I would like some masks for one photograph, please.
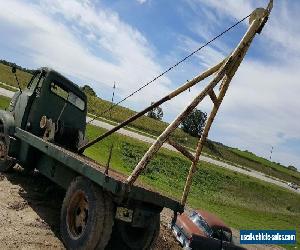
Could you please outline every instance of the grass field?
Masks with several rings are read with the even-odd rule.
[[[284,166],[267,160],[252,154],[228,147],[224,145],[213,142],[208,142],[204,148],[204,152],[216,157],[221,160],[225,160],[266,174],[289,182],[294,182],[300,185],[300,173],[288,169]],[[166,128],[168,124],[164,122],[155,120],[145,116],[133,122],[130,126],[144,132],[157,136]],[[89,97],[89,112],[95,114],[99,114],[111,106],[111,102],[94,97]],[[104,114],[103,117],[119,122],[120,122],[137,113],[129,109],[122,107],[116,107],[112,112],[111,119],[108,114]],[[197,142],[197,138],[192,137],[184,132],[180,129],[177,129],[172,138],[189,148],[195,148]]]
[[[241,157],[253,163],[253,169],[256,169],[255,168],[259,171],[263,172],[269,175],[274,176],[281,179],[284,174],[285,176],[284,180],[285,179],[289,180],[288,179],[292,182],[298,182],[300,185],[299,181],[300,177],[300,172],[291,170],[278,163],[272,162],[265,159],[261,157],[259,157],[252,153],[247,151],[241,151],[237,149],[231,149],[231,151],[239,157]]]
[[[15,77],[11,72],[11,67],[8,66],[1,63],[0,64],[0,82],[2,82],[15,87],[19,87],[18,86],[16,82]],[[24,88],[32,77],[32,75],[28,73],[17,69],[17,71],[16,73],[20,83],[21,87]]]
[[[249,152],[241,151],[238,149],[234,149],[218,143],[209,141],[205,146],[203,150],[206,153],[220,160],[222,160],[251,169],[259,171],[267,175],[289,182],[294,182],[300,185],[300,173],[288,169],[284,166],[267,160],[257,156]],[[140,131],[143,133],[150,134],[157,137],[168,125],[168,123],[150,118],[146,116],[143,116],[129,125],[131,127]],[[137,112],[121,106],[117,106],[113,110],[111,114],[107,113],[103,115],[103,118],[111,120],[115,122],[121,122]],[[97,97],[88,96],[88,112],[94,114],[99,114],[111,106],[111,102],[102,99]],[[191,136],[179,129],[177,129],[173,135],[173,139],[178,142],[189,148],[194,148],[197,142],[197,138]],[[0,83],[1,81],[16,87],[15,79],[11,73],[10,67],[0,63]],[[24,87],[29,80],[31,76],[28,72],[17,71],[18,76],[22,86]],[[7,87],[0,85],[0,87]]]
[[[230,162],[258,171],[270,176],[289,182],[294,182],[300,185],[300,173],[289,169],[284,166],[274,162],[269,161],[250,152],[246,151],[242,151],[238,149],[231,148],[224,145],[215,145],[216,151],[222,156],[217,156],[215,153],[211,153],[221,160],[224,159]]]
[[[8,107],[10,100],[10,98],[2,96],[0,96],[0,109],[4,110],[5,109]]]
[[[268,183],[234,172],[204,162],[200,162],[198,171],[194,178],[193,184],[189,198],[188,203],[191,207],[206,209],[215,213],[222,217],[231,227],[238,229],[297,229],[297,247],[300,247],[299,237],[300,213],[300,195]],[[165,195],[179,199],[184,186],[184,182],[191,163],[177,153],[161,149],[140,179],[145,184],[155,188]],[[114,134],[101,142],[86,150],[85,154],[102,164],[106,165],[111,144],[114,143],[111,166],[122,173],[129,174],[149,145],[125,136]],[[88,138],[92,139],[106,130],[93,126],[88,126],[87,131]],[[0,109],[8,106],[9,98],[0,97]]]
[[[297,229],[299,239],[300,211],[300,195],[268,183],[234,172],[204,162],[200,162],[198,171],[194,178],[192,189],[188,201],[190,207],[207,209],[219,215],[232,227],[238,229]],[[179,199],[184,186],[184,182],[187,175],[190,162],[176,153],[161,148],[159,153],[153,160],[141,178],[143,182],[152,187],[169,196]],[[114,143],[111,165],[113,168],[123,173],[128,174],[133,168],[147,149],[148,145],[125,136],[115,134],[101,142],[86,150],[85,154],[102,164],[106,164],[111,143]],[[91,139],[105,130],[93,126],[89,126],[87,132],[88,137]],[[299,241],[296,246],[300,247]]]

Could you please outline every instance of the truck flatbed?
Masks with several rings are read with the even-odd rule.
[[[125,175],[113,170],[109,170],[108,175],[105,174],[105,168],[93,160],[83,155],[77,154],[59,146],[45,140],[17,127],[16,129],[15,136],[20,139],[23,143],[27,143],[38,150],[49,156],[48,161],[52,159],[57,160],[57,166],[55,169],[46,167],[46,159],[44,164],[39,164],[40,166],[39,171],[62,186],[67,188],[69,181],[65,179],[70,177],[70,175],[63,175],[64,168],[58,165],[65,165],[73,171],[74,171],[74,175],[79,174],[88,178],[121,199],[131,199],[159,206],[160,207],[166,207],[178,212],[182,212],[184,208],[179,202],[163,195],[149,187],[146,187],[139,182],[130,187],[126,182],[127,177]]]

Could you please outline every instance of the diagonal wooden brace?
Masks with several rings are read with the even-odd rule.
[[[227,69],[231,67],[232,60],[230,56],[215,77],[202,92],[197,95],[194,99],[186,108],[165,130],[157,139],[148,150],[127,179],[127,182],[130,186],[134,183],[140,174],[145,168],[156,152],[160,149],[164,142],[168,139],[171,134],[181,123],[194,109],[209,93],[218,83],[224,76]]]
[[[177,143],[170,138],[168,138],[167,141],[170,145],[174,147],[174,148],[185,156],[193,162],[194,160],[195,162],[195,158],[192,153],[191,153],[183,146]]]
[[[210,98],[214,104],[215,105],[217,105],[217,100],[218,102],[217,97],[214,91],[212,89],[209,93]]]

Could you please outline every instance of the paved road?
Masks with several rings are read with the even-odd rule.
[[[287,184],[283,182],[278,179],[274,179],[269,177],[262,173],[254,170],[248,171],[242,168],[234,166],[224,162],[205,156],[201,156],[200,159],[206,162],[208,162],[227,169],[244,174],[249,176],[254,177],[267,182],[275,184],[279,186],[290,190],[296,192],[300,194],[300,189],[296,190],[290,188]],[[144,142],[149,143],[151,144],[155,142],[155,139],[145,136],[135,132],[124,129],[120,129],[117,133],[137,139]],[[107,129],[112,129],[114,126],[108,123],[102,121],[96,120],[95,120],[90,123],[93,124],[93,125]],[[0,95],[10,97],[10,98],[13,96],[14,92],[7,90],[3,88],[0,88]],[[170,150],[175,151],[177,150],[168,144],[164,144],[163,147]],[[92,119],[89,117],[87,117],[87,121],[89,121]]]
[[[8,90],[3,88],[0,88],[0,95],[5,96],[11,98],[12,98],[12,97],[14,94],[14,92]]]

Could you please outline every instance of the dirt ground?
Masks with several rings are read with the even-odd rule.
[[[63,244],[60,239],[59,232],[59,226],[60,208],[64,195],[64,191],[59,188],[43,177],[37,174],[29,175],[25,175],[18,169],[8,174],[0,174],[0,249],[27,249],[65,249]],[[181,249],[175,240],[167,227],[167,224],[164,220],[161,224],[161,231],[157,242],[154,249],[158,250],[163,249]],[[169,216],[163,215],[164,219]]]
[[[7,174],[0,174],[0,249],[20,249],[24,250],[31,249],[65,249],[59,234],[59,227],[60,209],[64,196],[64,191],[47,179],[37,173],[27,175],[17,168]],[[159,237],[154,247],[155,250],[173,250],[182,249],[168,228],[168,224],[172,218],[172,213],[169,209],[164,209],[161,215],[161,229]],[[251,245],[248,249],[283,249],[275,246],[257,246]],[[237,237],[238,232],[236,229],[235,236]]]

